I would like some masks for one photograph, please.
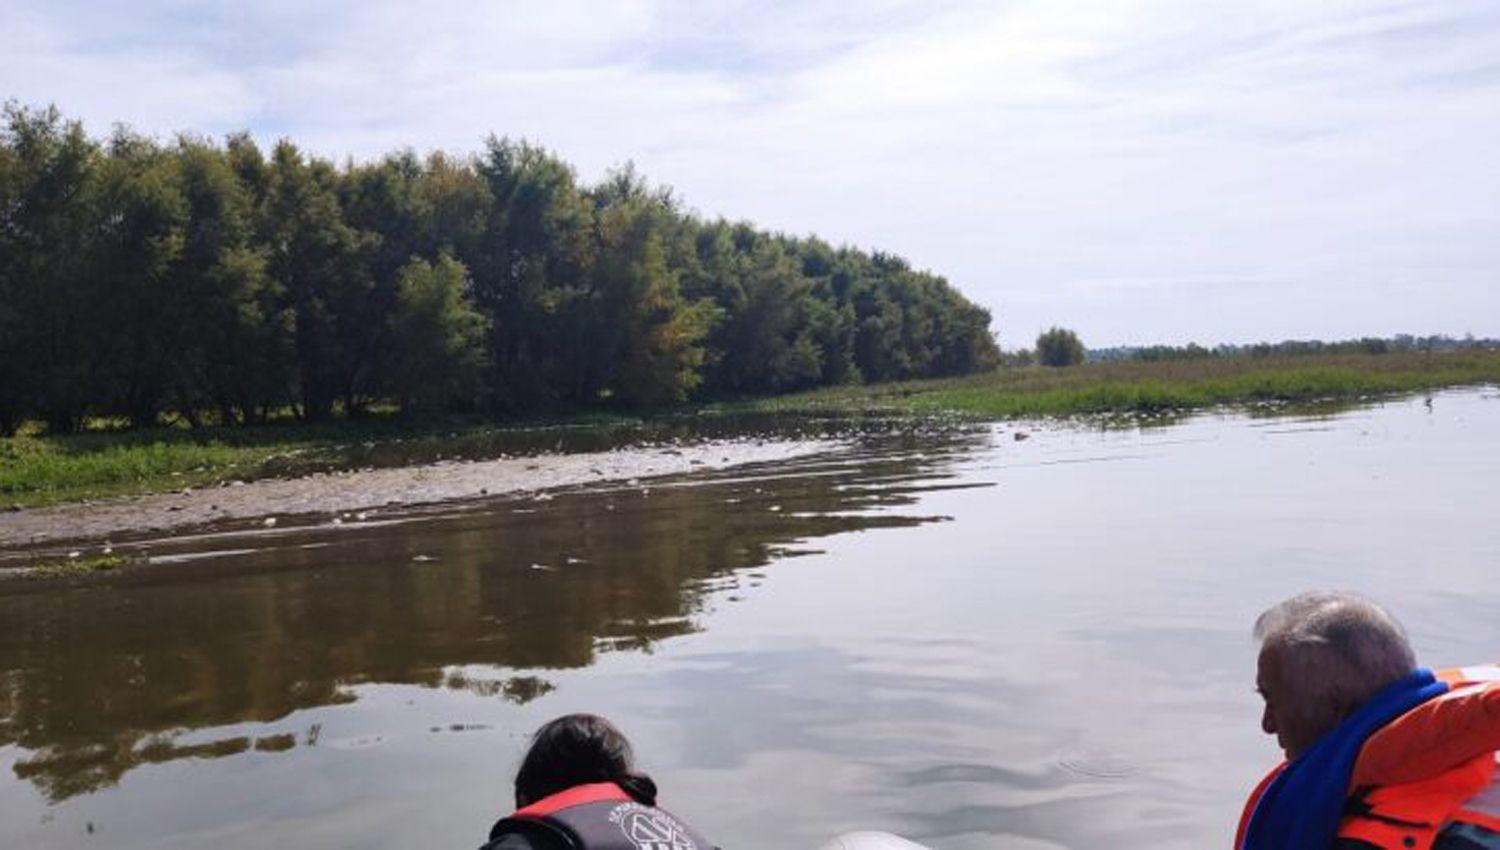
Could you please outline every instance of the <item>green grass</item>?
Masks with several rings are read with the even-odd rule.
[[[1264,358],[1247,357],[1144,363],[1106,363],[1058,369],[1039,367],[1002,371],[959,378],[834,388],[720,406],[716,410],[742,412],[872,414],[962,414],[995,419],[1044,416],[1121,413],[1153,414],[1233,404],[1298,403],[1383,396],[1454,386],[1500,383],[1500,352],[1469,352]]]
[[[63,436],[28,433],[0,440],[0,510],[217,485],[227,481],[300,475],[319,470],[388,464],[393,452],[419,463],[443,455],[446,446],[515,432],[517,426],[502,427],[474,419],[404,421],[394,417],[309,425],[291,422],[257,427],[191,429],[178,426],[138,430],[97,430]],[[538,420],[527,427],[560,425],[606,427],[637,421],[591,413],[560,421]],[[385,452],[386,459],[373,459],[375,452]]]
[[[105,555],[83,556],[39,562],[32,565],[26,570],[24,577],[38,579],[57,579],[111,572],[142,562],[140,557],[116,554]]]
[[[233,477],[236,471],[256,466],[270,451],[260,447],[235,446],[209,439],[203,442],[184,441],[175,434],[162,434],[147,442],[118,435],[90,434],[56,438],[24,436],[0,440],[0,501],[19,505],[40,504],[60,498],[85,499],[138,491],[143,483],[151,482],[157,490],[171,485],[189,487]]]
[[[1295,403],[1346,401],[1462,385],[1500,384],[1500,351],[1262,358],[1248,357],[1145,363],[1092,364],[1064,369],[1011,369],[960,378],[852,386],[703,407],[699,414],[959,415],[990,419],[1087,414],[1162,414],[1228,404]],[[287,423],[248,428],[112,430],[57,436],[30,434],[0,440],[0,510],[212,485],[231,480],[305,474],[315,470],[426,461],[456,454],[482,455],[520,431],[472,419],[409,422],[391,417],[310,425]],[[602,430],[639,422],[613,414],[592,412],[564,419],[522,424],[585,426]]]

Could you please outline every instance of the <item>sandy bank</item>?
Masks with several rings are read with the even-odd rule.
[[[88,541],[214,525],[261,521],[282,516],[335,514],[395,505],[410,505],[515,494],[603,482],[664,476],[751,463],[774,462],[832,448],[826,441],[725,440],[670,447],[631,447],[599,452],[545,455],[477,461],[446,461],[429,465],[326,473],[291,479],[274,479],[209,488],[36,509],[0,514],[0,548],[13,550],[68,541]]]

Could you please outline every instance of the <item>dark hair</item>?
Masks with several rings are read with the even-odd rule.
[[[643,805],[655,806],[657,787],[650,777],[634,770],[632,748],[626,737],[607,720],[600,716],[580,713],[556,718],[538,729],[515,778],[516,807],[521,808],[577,785],[611,781]]]

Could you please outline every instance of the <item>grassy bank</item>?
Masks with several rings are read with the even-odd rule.
[[[961,414],[987,418],[1114,413],[1156,413],[1228,404],[1355,399],[1460,385],[1500,383],[1500,351],[1266,358],[1244,357],[1146,363],[1106,363],[1062,369],[1034,368],[1001,371],[962,378],[844,387],[702,408],[706,414]],[[592,413],[561,422],[527,423],[532,430],[503,429],[475,420],[414,423],[391,420],[342,421],[313,426],[290,423],[254,428],[188,430],[178,428],[0,439],[0,509],[217,485],[230,481],[303,474],[316,470],[428,462],[454,456],[489,456],[559,447],[557,431],[535,430],[540,425],[596,426],[597,433],[637,421]],[[599,447],[574,443],[573,448]]]
[[[771,398],[720,408],[745,412],[810,413],[960,413],[989,418],[1116,413],[1157,413],[1230,404],[1346,400],[1455,386],[1500,383],[1500,351],[1264,358],[1244,357],[1175,361],[1102,363],[1059,369],[1040,367],[1002,371],[961,378],[836,388]]]
[[[69,435],[23,435],[0,439],[0,523],[5,510],[129,495],[204,487],[271,477],[288,477],[326,470],[429,462],[459,455],[532,452],[553,445],[546,429],[560,425],[612,427],[637,421],[589,413],[562,422],[540,421],[526,423],[527,432],[470,419],[414,422],[382,418],[309,425],[292,422],[257,427],[189,429],[101,430]]]

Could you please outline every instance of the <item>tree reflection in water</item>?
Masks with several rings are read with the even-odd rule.
[[[843,532],[910,526],[941,519],[890,512],[951,477],[945,468],[988,434],[978,429],[924,427],[854,435],[850,448],[818,457],[634,487],[564,493],[544,502],[505,500],[428,512],[411,522],[330,529],[289,537],[270,548],[145,571],[132,583],[0,597],[0,744],[24,748],[14,771],[55,801],[108,787],[136,766],[185,758],[218,758],[252,751],[277,752],[316,743],[317,730],[259,737],[243,734],[193,743],[214,727],[281,719],[294,711],[354,700],[349,685],[380,682],[460,689],[521,704],[553,690],[543,670],[586,667],[603,651],[650,651],[657,642],[697,630],[709,599],[755,580],[744,571],[806,551],[805,541]],[[224,550],[246,547],[246,540],[215,538],[211,545]]]

